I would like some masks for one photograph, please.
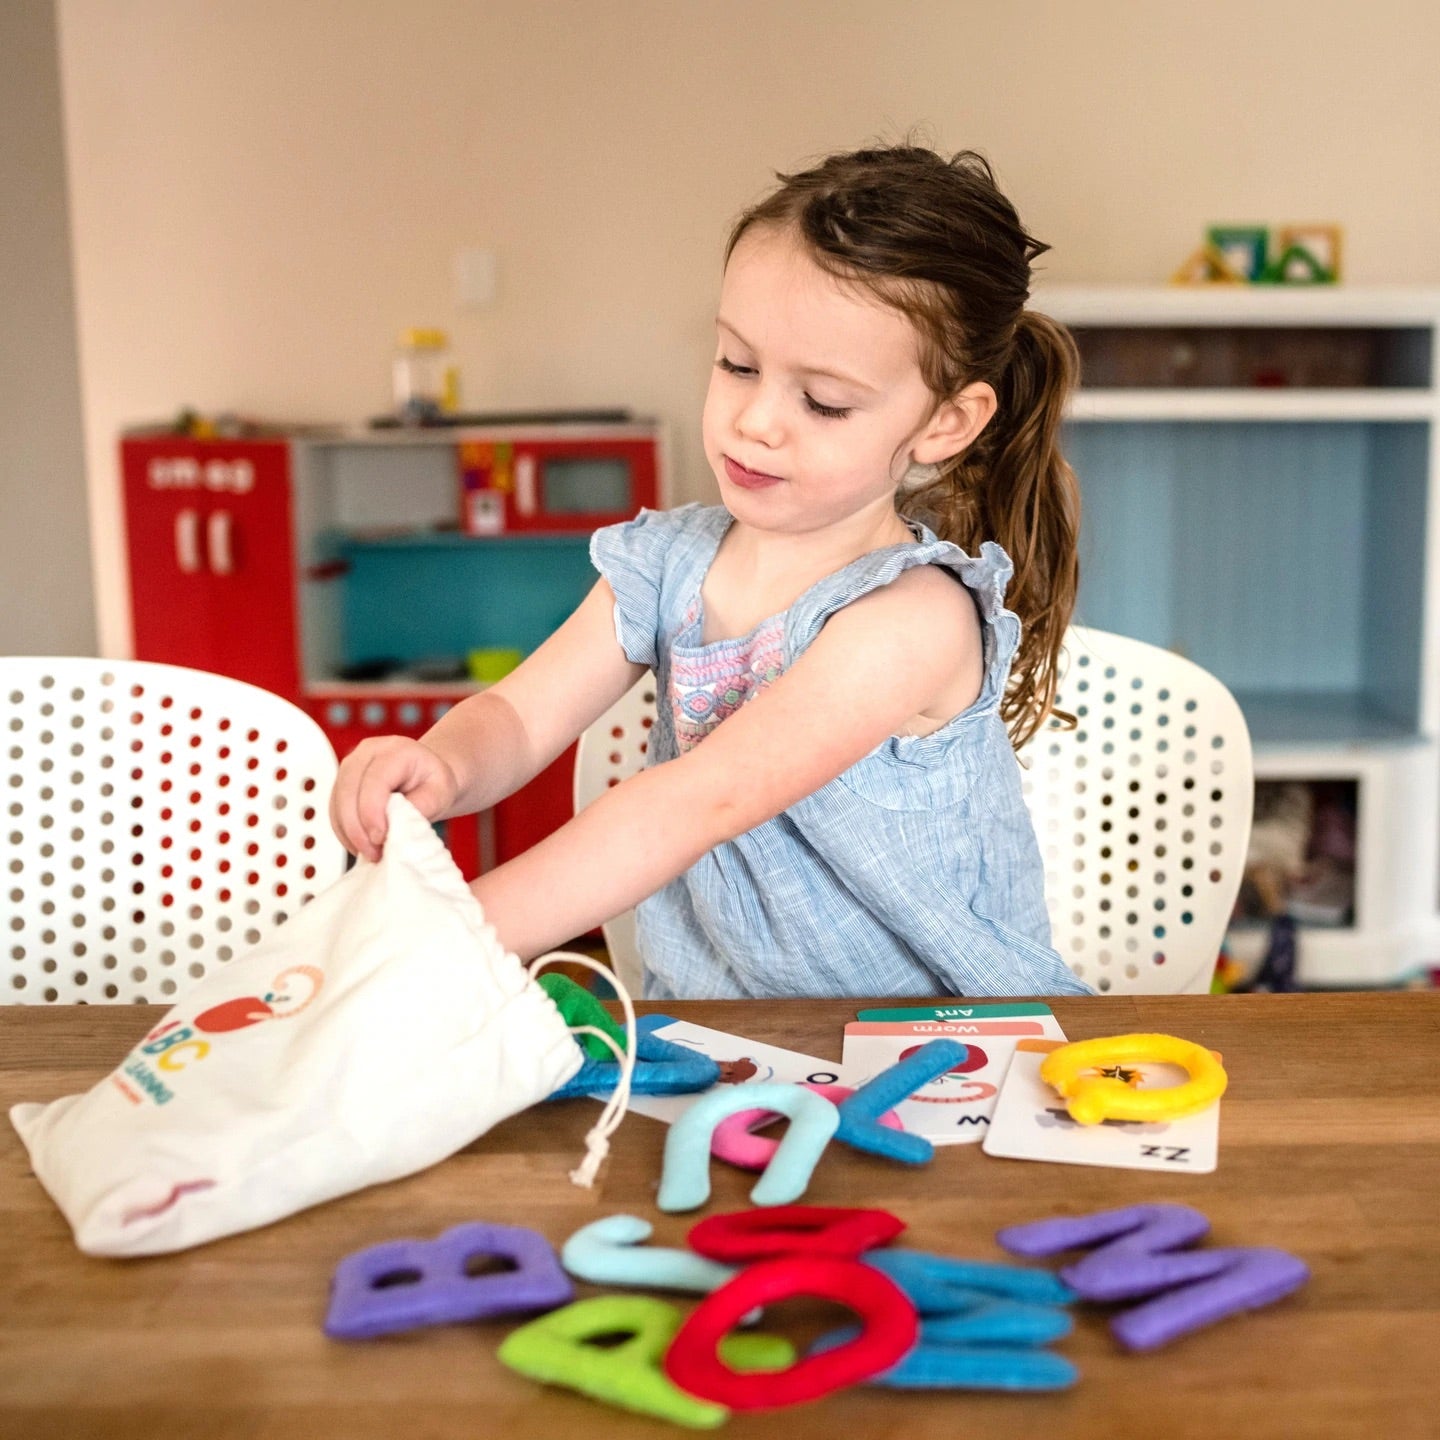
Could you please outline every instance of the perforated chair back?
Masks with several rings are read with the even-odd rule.
[[[1254,782],[1251,740],[1240,708],[1224,684],[1201,667],[1164,649],[1111,633],[1075,626],[1068,632],[1056,707],[1077,716],[1077,729],[1064,731],[1054,716],[1021,752],[1024,791],[1045,863],[1047,901],[1056,948],[1075,973],[1103,993],[1178,993],[1207,991],[1242,878],[1253,811]]]
[[[129,1002],[168,1003],[208,972],[250,947],[345,871],[346,855],[330,830],[326,811],[336,768],[334,752],[320,727],[298,707],[266,691],[226,677],[157,663],[76,658],[0,657],[0,713],[4,734],[3,793],[4,947],[0,965],[0,1000],[21,1003]]]
[[[646,674],[582,734],[578,742],[574,781],[574,805],[577,813],[604,792],[644,767],[650,732],[655,716],[656,694],[653,674]],[[612,966],[627,989],[637,997],[641,992],[643,970],[636,934],[635,915],[633,909],[604,924],[603,931]]]

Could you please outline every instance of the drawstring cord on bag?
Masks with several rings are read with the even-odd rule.
[[[546,966],[559,961],[578,964],[602,976],[614,987],[623,1011],[627,1048],[622,1051],[612,1036],[593,1026],[569,1027],[572,1035],[591,1035],[605,1044],[616,1057],[620,1068],[618,1084],[586,1137],[586,1154],[578,1167],[570,1172],[569,1178],[575,1185],[590,1189],[609,1150],[609,1140],[621,1123],[628,1107],[637,1046],[636,1023],[632,1000],[624,985],[613,971],[588,956],[566,951],[554,951],[537,958],[526,968],[532,979]]]

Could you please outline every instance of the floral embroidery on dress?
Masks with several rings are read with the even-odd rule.
[[[694,747],[720,723],[778,678],[783,671],[784,615],[769,619],[749,635],[739,639],[716,642],[688,653],[678,647],[672,653],[670,699],[677,749],[682,754]],[[698,607],[692,606],[686,625],[698,620]]]

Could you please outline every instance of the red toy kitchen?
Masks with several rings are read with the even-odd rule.
[[[557,421],[518,418],[481,424],[374,430],[300,430],[253,437],[201,439],[157,431],[129,432],[120,443],[136,657],[232,675],[290,698],[318,720],[341,756],[367,735],[422,733],[451,706],[505,672],[553,632],[595,582],[587,548],[594,529],[661,505],[666,492],[662,432],[653,422],[624,419]],[[480,817],[448,822],[444,837],[468,877],[523,852],[572,814],[573,747],[527,786]]]

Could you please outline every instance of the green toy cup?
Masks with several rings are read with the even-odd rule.
[[[522,652],[515,648],[477,648],[468,652],[467,661],[469,672],[473,680],[482,684],[493,684],[515,669],[524,658]]]

